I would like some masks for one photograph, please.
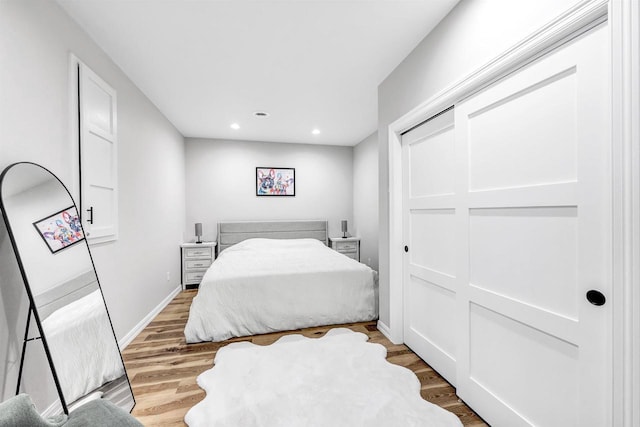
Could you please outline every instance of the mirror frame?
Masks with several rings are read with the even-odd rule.
[[[29,307],[23,344],[16,391],[16,395],[19,393],[25,355],[28,342],[40,339],[42,342],[55,384],[62,407],[65,414],[69,415],[68,405],[64,396],[55,366],[51,354],[35,301],[16,241],[5,207],[5,203],[2,194],[2,187],[6,174],[14,167],[20,165],[32,165],[41,169],[56,179],[68,195],[76,210],[80,216],[81,214],[71,194],[65,184],[51,171],[43,166],[33,162],[24,161],[13,163],[6,167],[0,175],[0,209],[11,243],[12,248],[18,264],[20,273],[29,299]],[[131,394],[133,405],[130,410],[133,410],[136,404],[135,398],[131,384],[113,326],[104,295],[89,246],[88,241],[85,237],[83,242],[87,250],[96,279],[98,288],[100,292],[110,326],[114,342],[117,348]],[[40,337],[28,338],[31,316],[34,317]]]

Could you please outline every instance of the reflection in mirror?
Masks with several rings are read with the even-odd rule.
[[[47,169],[32,163],[19,163],[8,167],[3,173],[0,184],[0,204],[33,309],[33,316],[38,326],[65,412],[90,399],[97,398],[108,399],[129,412],[135,403],[94,267],[90,252],[82,230],[75,205],[66,187]]]

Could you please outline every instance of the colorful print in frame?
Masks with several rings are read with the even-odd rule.
[[[33,223],[34,226],[47,245],[51,252],[55,253],[62,249],[70,246],[83,240],[84,236],[79,217],[75,207],[72,206],[61,211]]]
[[[295,168],[256,167],[256,196],[295,196]]]

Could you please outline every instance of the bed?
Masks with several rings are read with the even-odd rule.
[[[231,338],[314,326],[369,321],[377,318],[377,273],[370,268],[327,247],[327,221],[296,221],[292,222],[220,223],[218,229],[219,255],[204,275],[197,294],[192,303],[185,331],[186,342],[221,341]]]
[[[47,292],[36,296],[36,300],[39,305],[38,312],[42,320],[42,326],[65,400],[68,404],[111,381],[122,377],[125,373],[119,351],[115,341],[101,292],[97,284],[95,273],[91,270]],[[111,338],[106,341],[104,337]]]

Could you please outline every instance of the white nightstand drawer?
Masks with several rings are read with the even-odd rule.
[[[359,261],[358,257],[358,253],[356,251],[350,252],[337,251],[340,253],[344,255],[357,261]]]
[[[212,247],[192,247],[190,248],[184,248],[184,258],[208,258],[212,257]]]
[[[360,239],[357,237],[340,238],[338,237],[330,237],[329,240],[331,248],[340,253],[350,258],[360,261]]]
[[[204,274],[205,274],[205,271],[196,271],[192,272],[187,272],[185,273],[185,277],[187,284],[196,283],[200,283]]]
[[[192,269],[198,269],[207,268],[211,265],[212,261],[211,259],[202,259],[200,260],[186,260],[185,263],[185,269],[189,270]]]
[[[357,243],[355,242],[343,242],[337,241],[335,244],[335,249],[340,252],[347,252],[356,251],[357,247]]]

